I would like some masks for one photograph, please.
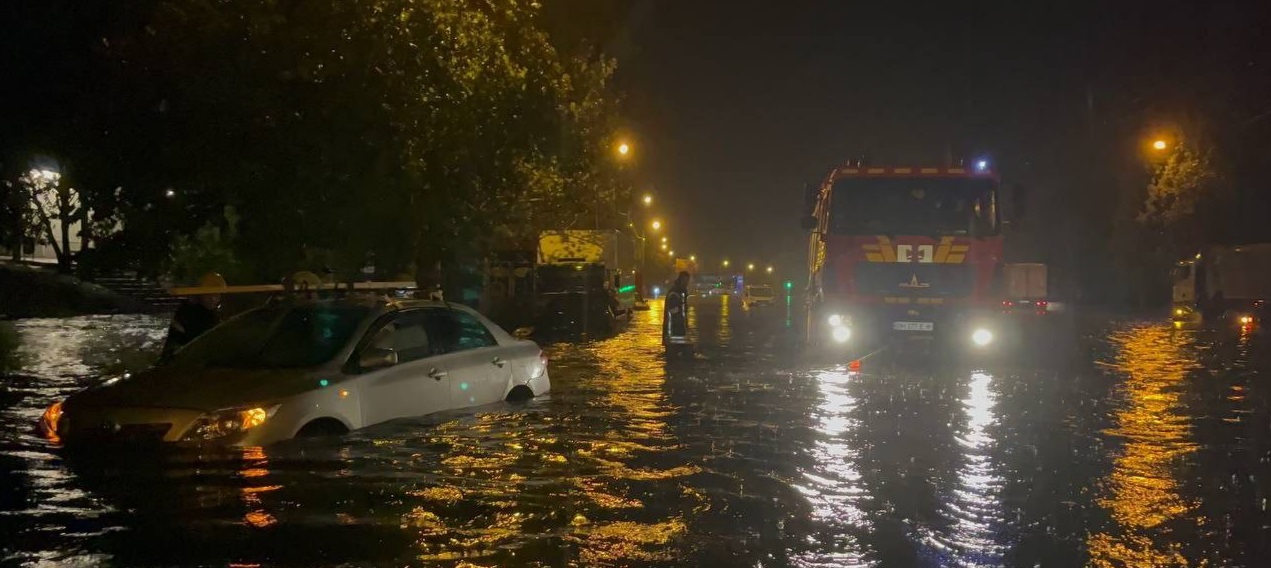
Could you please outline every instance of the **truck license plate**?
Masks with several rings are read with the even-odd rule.
[[[897,331],[933,331],[934,327],[933,322],[893,322],[893,329]]]

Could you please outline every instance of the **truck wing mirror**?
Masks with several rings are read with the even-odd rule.
[[[801,225],[804,230],[810,231],[815,230],[818,226],[818,221],[816,217],[812,216],[807,216],[801,219]]]

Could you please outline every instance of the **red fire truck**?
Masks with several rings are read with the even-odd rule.
[[[804,219],[804,228],[810,231],[807,339],[809,345],[840,346],[853,352],[903,337],[942,340],[973,349],[983,349],[1001,338],[1001,274],[1003,259],[1002,220],[998,176],[982,161],[971,167],[875,167],[852,165],[835,168],[811,196],[812,215]]]

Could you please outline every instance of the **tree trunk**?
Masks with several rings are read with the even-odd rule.
[[[63,214],[60,219],[61,224],[60,228],[62,241],[61,252],[58,256],[58,264],[62,272],[70,272],[71,266],[72,253],[69,240],[70,232],[69,221],[71,220]]]

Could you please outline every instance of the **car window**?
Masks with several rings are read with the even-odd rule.
[[[372,332],[372,338],[368,344],[371,348],[390,349],[397,353],[398,364],[417,360],[427,357],[432,354],[433,347],[427,331],[427,319],[421,311],[412,311],[397,315],[377,330]]]
[[[285,304],[252,310],[230,320],[199,337],[174,357],[173,364],[215,367],[246,368],[298,368],[318,365],[329,361],[347,343],[369,312],[368,308],[355,306],[307,305],[289,305]]]
[[[464,311],[451,309],[429,310],[429,333],[433,343],[432,353],[449,353],[496,345],[497,341],[486,326],[478,318]]]

